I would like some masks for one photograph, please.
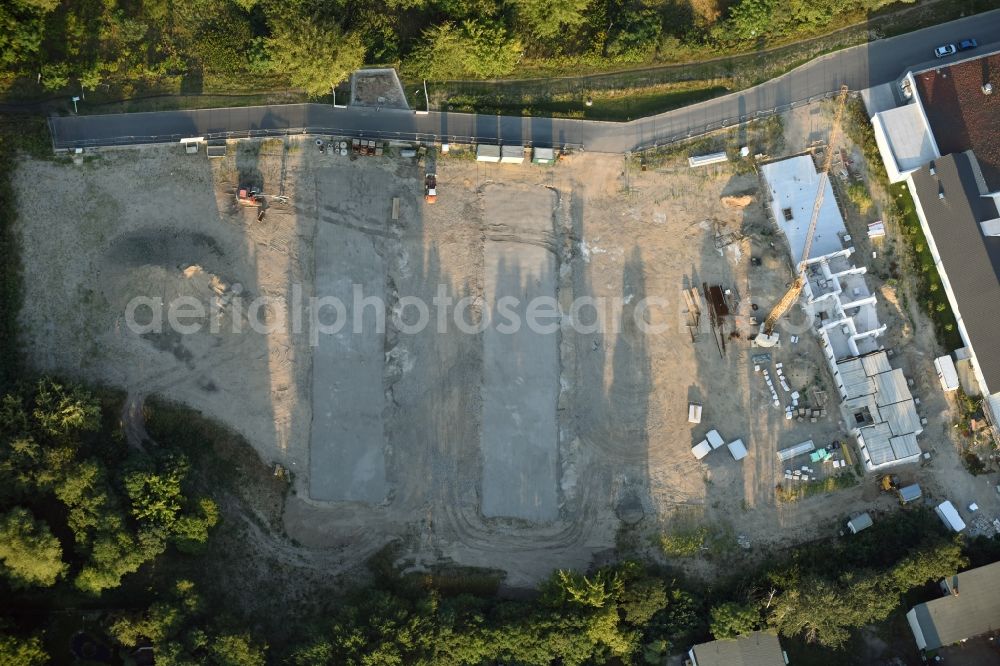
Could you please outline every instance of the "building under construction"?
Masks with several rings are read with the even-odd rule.
[[[891,368],[880,338],[887,328],[878,319],[875,299],[865,280],[866,268],[850,261],[855,251],[829,181],[818,173],[811,155],[803,155],[761,165],[760,172],[765,183],[770,214],[788,241],[793,257],[804,256],[811,214],[821,186],[826,189],[816,219],[808,255],[800,265],[803,279],[801,302],[812,322],[812,331],[818,338],[842,400],[841,413],[847,430],[856,438],[866,469],[875,470],[918,460],[921,453],[915,437],[923,430],[915,403],[901,370]]]

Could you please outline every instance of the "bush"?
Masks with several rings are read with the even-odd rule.
[[[692,527],[690,528],[679,528],[670,533],[661,535],[659,540],[661,549],[667,556],[682,557],[692,557],[700,553],[704,546],[709,533],[706,527]]]
[[[858,209],[862,214],[866,214],[871,208],[873,204],[871,196],[863,182],[856,181],[849,184],[847,188],[847,194],[848,198]]]
[[[751,633],[759,627],[761,620],[759,612],[753,606],[732,602],[727,602],[711,608],[709,628],[713,636],[717,639],[733,638]]]

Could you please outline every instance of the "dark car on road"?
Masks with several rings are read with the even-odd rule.
[[[964,39],[958,43],[958,51],[964,51],[976,48],[978,45],[977,39],[969,38],[968,39]]]

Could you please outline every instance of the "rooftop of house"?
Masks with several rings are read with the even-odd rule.
[[[941,582],[942,591],[947,595],[914,607],[907,615],[918,645],[922,649],[931,650],[992,631],[1000,629],[1000,562],[952,575]]]
[[[776,634],[768,632],[754,632],[749,635],[734,639],[718,640],[693,646],[689,654],[696,666],[786,666],[782,649]]]
[[[913,74],[916,87],[939,149],[942,155],[972,150],[977,156],[990,193],[1000,191],[1000,54],[993,54]],[[984,94],[983,86],[989,82],[993,88],[992,94]]]
[[[1000,236],[985,235],[980,223],[998,218],[997,207],[992,198],[982,196],[976,176],[975,156],[967,152],[942,157],[913,173],[911,177],[918,199],[969,339],[987,386],[983,388],[986,393],[1000,392],[1000,337],[997,333],[997,323],[1000,319]]]

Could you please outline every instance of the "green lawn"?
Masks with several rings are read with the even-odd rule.
[[[647,92],[626,91],[585,93],[573,95],[567,94],[537,98],[528,97],[518,99],[500,94],[479,96],[459,95],[448,99],[447,109],[456,111],[521,116],[543,116],[618,121],[626,121],[675,109],[726,94],[729,90],[723,86],[714,85],[705,87],[696,84],[671,87],[666,90]],[[585,104],[589,98],[591,105]]]
[[[913,254],[913,266],[916,294],[926,313],[934,323],[938,340],[942,347],[949,352],[964,346],[957,328],[957,323],[948,301],[915,209],[915,204],[904,182],[889,187],[889,191],[893,199],[894,213],[899,222],[905,243]]]

